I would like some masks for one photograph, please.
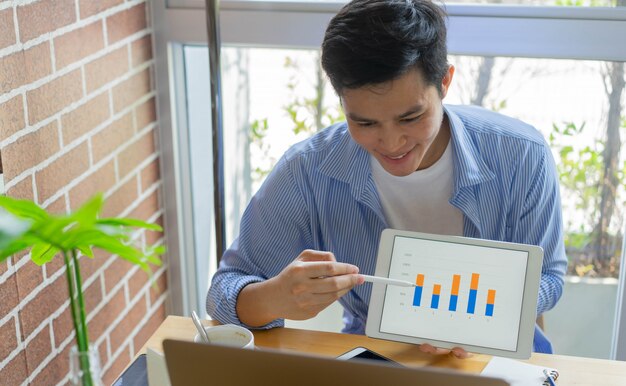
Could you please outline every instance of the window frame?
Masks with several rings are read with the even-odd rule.
[[[158,96],[163,196],[169,262],[168,277],[169,294],[168,313],[188,316],[193,308],[205,314],[204,295],[198,290],[208,284],[196,273],[209,271],[208,259],[195,259],[193,210],[191,204],[193,197],[213,197],[213,191],[192,191],[189,150],[189,129],[185,115],[175,113],[186,110],[183,67],[181,61],[182,47],[187,44],[208,44],[204,0],[162,0],[153,3],[156,61],[156,79]],[[505,5],[482,5],[450,4],[446,6],[449,16],[448,49],[452,55],[500,56],[615,61],[626,61],[626,50],[621,37],[626,36],[626,8],[560,7]],[[287,1],[222,0],[220,4],[219,22],[222,45],[285,48],[319,48],[325,27],[329,21],[345,2],[329,1],[308,2]],[[613,359],[626,360],[626,350],[619,351],[616,347],[626,347],[626,264],[622,263],[615,325]],[[622,255],[622,262],[626,261],[626,248]],[[303,31],[288,34],[283,31]],[[500,31],[495,36],[492,31]]]

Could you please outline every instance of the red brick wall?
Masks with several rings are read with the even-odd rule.
[[[107,216],[123,215],[161,223],[163,210],[159,198],[160,181],[154,82],[154,67],[149,2],[138,0],[60,0],[0,1],[0,154],[6,191],[9,196],[30,199],[59,214],[74,209],[96,192],[104,192],[108,200],[103,213]],[[0,264],[0,385],[51,385],[68,383],[68,350],[75,344],[62,259],[57,258],[43,267],[36,266],[24,253]],[[151,287],[146,275],[128,263],[100,251],[95,259],[81,258],[90,340],[99,350],[106,385],[113,381],[164,318],[166,289],[165,266],[154,270],[159,290]],[[141,242],[159,242],[162,235],[140,234]]]

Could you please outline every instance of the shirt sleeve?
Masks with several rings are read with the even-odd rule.
[[[262,186],[252,199],[241,219],[239,236],[222,257],[218,270],[214,276],[207,295],[206,306],[208,314],[222,323],[232,323],[252,328],[267,329],[284,325],[284,319],[277,319],[264,326],[256,327],[247,326],[239,320],[236,310],[237,299],[241,290],[250,283],[260,282],[277,275],[305,249],[312,247],[309,216],[305,201],[301,194],[302,189],[297,186],[290,163],[283,157],[268,176]]]
[[[529,152],[525,164],[531,181],[530,188],[526,187],[524,204],[519,222],[517,239],[525,243],[541,246],[544,251],[544,256],[538,297],[537,310],[538,315],[554,307],[561,296],[564,283],[563,279],[567,266],[567,260],[564,245],[562,218],[558,179],[555,163],[547,144],[541,147],[540,154]]]

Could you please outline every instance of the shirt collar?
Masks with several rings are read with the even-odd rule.
[[[369,163],[369,153],[353,141],[347,128],[347,124],[345,122],[338,125],[337,129],[340,136],[339,142],[329,153],[319,166],[319,171],[327,176],[349,184],[353,195],[356,199],[360,199],[371,176],[371,171]],[[449,120],[453,150],[454,170],[454,191],[458,192],[461,188],[478,184],[495,178],[495,174],[482,159],[476,145],[460,117],[459,117],[450,107],[444,106],[444,110]]]
[[[323,174],[330,177],[346,183],[350,186],[352,195],[358,200],[360,200],[365,189],[371,174],[369,163],[369,153],[352,140],[345,122],[336,127],[340,137],[338,142],[321,163],[318,170]]]
[[[495,178],[495,174],[482,159],[475,143],[464,123],[456,113],[449,107],[444,105],[444,110],[448,118],[451,133],[451,137],[454,153],[454,170],[455,192],[464,187],[469,186],[476,185]]]

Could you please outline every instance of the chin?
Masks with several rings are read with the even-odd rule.
[[[392,169],[386,168],[384,169],[390,174],[397,177],[404,177],[409,175],[413,173],[414,170],[407,170],[403,169],[401,170],[396,168]]]
[[[384,169],[390,174],[399,177],[403,177],[407,176],[411,174],[418,169],[419,165],[415,165],[415,162],[406,162],[408,161],[413,161],[408,159],[404,162],[400,163],[389,162],[388,160],[384,160],[387,162],[381,162]]]

